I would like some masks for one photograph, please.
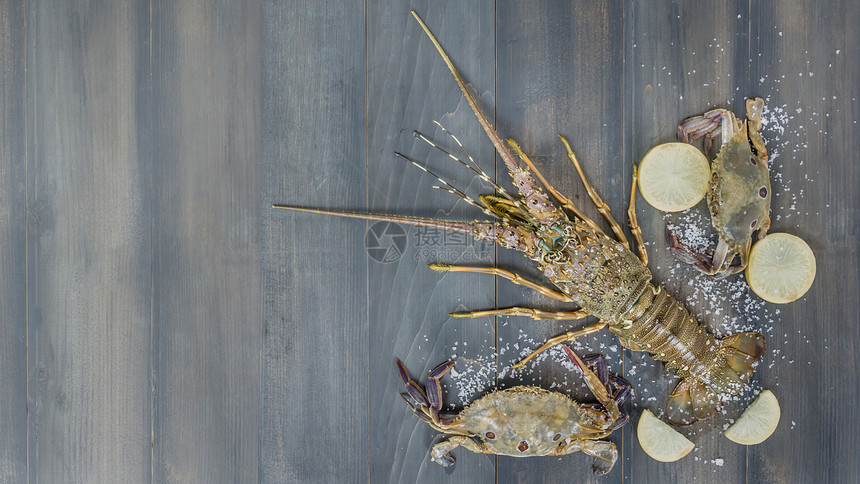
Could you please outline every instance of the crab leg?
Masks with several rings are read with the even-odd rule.
[[[454,361],[449,361],[440,365],[430,373],[430,374],[425,385],[425,390],[431,409],[434,408],[440,411],[442,404],[442,392],[439,383],[439,379],[451,369],[454,365]]]
[[[718,135],[721,135],[723,141],[730,139],[739,128],[739,124],[734,114],[726,109],[714,109],[700,116],[694,116],[686,119],[679,124],[677,136],[680,141],[689,143],[701,137],[705,136],[704,152],[709,154],[712,140]]]
[[[600,475],[605,474],[611,470],[615,463],[618,457],[617,447],[612,442],[597,440],[592,441],[585,441],[580,443],[579,450],[595,458],[594,459],[592,467],[594,473]]]
[[[622,378],[613,374],[609,374],[609,382],[617,389],[613,395],[613,399],[620,405],[629,397],[632,392],[632,388],[629,382]]]
[[[431,459],[445,467],[449,467],[455,463],[455,459],[449,452],[460,446],[462,446],[475,453],[482,453],[489,454],[493,452],[482,444],[476,442],[467,436],[453,436],[437,444],[432,448],[431,455]]]
[[[395,358],[399,374],[406,387],[406,393],[401,393],[401,397],[409,404],[415,415],[440,431],[451,431],[447,427],[453,419],[441,416],[442,397],[441,388],[438,380],[454,366],[454,361],[449,361],[440,365],[430,373],[424,390],[412,379],[402,362]]]
[[[609,377],[608,368],[605,357],[600,354],[590,354],[580,358],[598,377],[602,385],[606,385]]]
[[[525,358],[511,367],[513,369],[521,369],[532,359],[542,352],[552,347],[565,342],[569,342],[579,337],[598,332],[606,327],[607,323],[603,322],[598,323],[575,331],[568,332],[550,339]]]
[[[669,247],[674,257],[685,263],[694,265],[699,271],[707,275],[725,277],[736,273],[745,268],[746,261],[746,257],[742,250],[741,254],[742,262],[740,266],[730,266],[736,254],[734,251],[730,251],[727,244],[721,239],[718,243],[714,255],[710,259],[682,243],[671,225],[667,225],[666,230],[666,236]]]
[[[619,417],[618,405],[606,389],[605,384],[595,372],[591,371],[579,357],[567,345],[562,345],[562,348],[570,359],[575,363],[580,370],[587,385],[591,391],[608,412],[613,421]]]
[[[551,298],[566,302],[574,302],[571,298],[565,294],[545,287],[524,278],[512,272],[494,267],[480,267],[458,266],[443,264],[428,264],[432,270],[442,272],[468,272],[488,274],[492,274],[507,279],[515,284],[525,286]]]
[[[398,359],[396,359],[396,363],[400,376],[404,383],[407,395],[412,398],[413,401],[417,403],[420,408],[426,410],[430,405],[426,395],[419,385],[411,379],[403,363]]]
[[[761,130],[761,120],[763,115],[764,105],[764,100],[760,98],[746,99],[746,107],[747,119],[752,125],[752,129],[757,132]]]
[[[620,226],[613,217],[609,208],[602,199],[587,179],[581,166],[575,154],[566,139],[562,136],[558,135],[564,145],[567,152],[568,156],[573,163],[586,189],[588,194],[599,211],[604,217],[610,225],[618,241],[626,248],[630,248],[629,244]]]

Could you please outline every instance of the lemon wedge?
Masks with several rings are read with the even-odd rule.
[[[641,416],[637,428],[637,435],[640,444],[645,453],[654,459],[663,462],[675,462],[690,453],[695,447],[693,443],[666,423],[657,418],[652,412],[646,409]]]
[[[711,176],[710,166],[704,154],[698,148],[686,143],[674,142],[657,145],[646,153],[639,165],[639,188],[645,201],[659,210],[667,212],[675,212],[685,210],[696,205],[706,194]]]
[[[773,434],[777,427],[780,417],[780,409],[777,399],[770,390],[765,390],[759,396],[743,413],[735,423],[726,430],[724,435],[731,441],[745,445],[753,445],[761,443]]]
[[[768,235],[753,246],[746,272],[746,279],[752,290],[761,298],[772,303],[787,303],[802,297],[812,285],[816,271],[816,261],[811,249],[801,238],[785,233],[774,233]]]

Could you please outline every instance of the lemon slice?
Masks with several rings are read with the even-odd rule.
[[[816,270],[815,258],[809,246],[800,238],[786,233],[774,233],[768,235],[753,246],[746,272],[746,279],[752,290],[761,298],[772,303],[787,303],[802,297],[812,285]]]
[[[753,445],[761,443],[773,434],[777,427],[780,417],[780,409],[777,399],[770,390],[765,390],[759,396],[743,413],[737,421],[725,431],[725,436],[731,441],[745,445]]]
[[[652,412],[646,409],[641,416],[637,428],[637,437],[644,452],[654,459],[663,462],[674,462],[687,455],[695,447],[693,443],[666,423],[654,416]]]
[[[684,143],[674,142],[657,145],[646,153],[639,166],[639,187],[643,197],[649,204],[662,211],[673,212],[685,210],[696,205],[706,194],[711,174],[710,166],[704,154],[694,146]]]

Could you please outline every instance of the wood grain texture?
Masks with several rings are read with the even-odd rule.
[[[639,447],[634,427],[644,407],[660,413],[677,379],[647,355],[623,350],[608,332],[573,343],[579,353],[607,353],[611,370],[633,382],[632,423],[611,436],[622,455],[606,482],[855,482],[860,480],[858,399],[860,293],[857,104],[860,87],[860,5],[848,1],[718,2],[427,1],[383,2],[80,1],[0,3],[0,291],[5,317],[0,329],[0,482],[481,482],[595,481],[587,455],[514,460],[455,449],[456,466],[443,469],[428,458],[440,434],[413,416],[397,394],[404,390],[393,363],[399,356],[419,383],[436,364],[454,358],[456,371],[443,378],[447,410],[456,410],[495,388],[533,383],[591,401],[588,392],[557,351],[515,374],[506,367],[548,337],[593,321],[549,322],[517,317],[453,319],[447,313],[519,305],[550,309],[568,307],[489,275],[431,272],[428,262],[504,267],[541,282],[543,277],[520,254],[436,231],[272,210],[271,203],[467,220],[485,218],[474,208],[437,189],[436,179],[392,155],[395,150],[414,158],[473,196],[491,191],[474,174],[411,134],[416,129],[454,152],[457,144],[431,122],[436,119],[457,135],[482,168],[506,184],[508,176],[443,63],[408,10],[417,10],[445,47],[502,136],[516,139],[548,178],[605,228],[555,134],[567,135],[594,186],[625,227],[632,169],[650,147],[673,139],[678,121],[718,106],[742,114],[745,97],[763,96],[769,109],[764,132],[773,164],[773,232],[791,232],[810,242],[818,261],[817,280],[806,297],[783,307],[762,303],[741,282],[713,283],[673,260],[665,245],[664,224],[696,217],[658,213],[639,197],[637,209],[655,278],[719,335],[745,328],[765,330],[769,349],[746,392],[715,418],[683,430],[698,446],[690,456],[671,465],[652,461]],[[725,440],[723,430],[764,387],[773,390],[782,405],[782,422],[771,440],[745,448]],[[694,209],[706,230],[710,222],[703,204]],[[390,250],[386,261],[367,246],[374,244]]]
[[[25,182],[26,177],[25,96],[25,26],[24,10],[10,3],[2,3],[0,7],[0,272],[4,275],[0,280],[0,304],[4,314],[0,328],[0,425],[4,437],[0,441],[0,482],[19,482],[27,478],[27,369],[26,230]]]
[[[497,125],[504,136],[518,141],[544,176],[603,228],[610,230],[591,201],[558,136],[563,135],[568,139],[589,180],[621,224],[625,224],[624,187],[625,164],[622,155],[623,74],[622,69],[622,19],[620,2],[607,2],[600,6],[546,1],[529,3],[499,2],[497,12],[497,67],[499,87]],[[503,387],[526,383],[561,391],[580,401],[591,402],[595,399],[584,386],[578,373],[570,371],[566,356],[559,348],[517,373],[505,369],[550,337],[596,322],[595,317],[577,321],[550,322],[518,317],[504,317],[499,320],[498,346],[507,350],[505,357],[499,359]],[[592,458],[581,452],[558,458],[523,459],[499,457],[499,482],[563,481],[575,474],[581,481],[620,480],[620,464],[608,476],[598,477],[591,474]],[[577,305],[561,303],[502,280],[498,286],[497,306],[521,305],[541,309],[574,310]],[[513,269],[536,281],[546,281],[533,264],[516,251],[499,250],[499,265]],[[611,334],[604,332],[577,342],[574,346],[581,356],[617,343]],[[613,373],[622,374],[620,353],[603,350]],[[501,161],[497,168],[500,180],[509,178]],[[621,431],[610,438],[621,449]]]
[[[393,155],[396,150],[427,164],[429,168],[473,196],[487,191],[474,174],[411,135],[416,129],[453,152],[458,152],[456,144],[431,122],[437,120],[458,137],[483,169],[493,171],[493,150],[440,57],[408,10],[413,7],[449,50],[453,60],[471,84],[481,104],[492,113],[494,24],[491,5],[433,1],[394,6],[385,1],[368,3],[367,165],[368,205],[373,211],[471,221],[477,210],[449,194],[432,188],[440,182]],[[493,482],[495,458],[457,449],[455,468],[446,469],[429,460],[430,447],[438,440],[438,433],[412,415],[398,394],[405,390],[393,363],[396,356],[403,360],[415,380],[423,383],[429,371],[448,359],[456,359],[455,371],[481,373],[479,394],[495,385],[494,330],[492,319],[453,319],[447,314],[462,309],[493,308],[494,279],[490,276],[457,273],[441,274],[429,270],[426,264],[436,262],[467,265],[491,265],[494,247],[434,231],[402,226],[407,237],[405,251],[397,262],[385,263],[368,260],[370,482]],[[459,400],[456,392],[449,392],[445,402],[459,408],[470,401]],[[451,374],[444,382],[452,389],[456,383]]]
[[[718,107],[730,108],[744,118],[744,97],[758,95],[750,81],[748,57],[748,34],[749,16],[747,3],[714,3],[703,5],[680,5],[669,3],[647,6],[637,2],[625,2],[625,55],[627,59],[625,92],[628,100],[625,110],[626,157],[635,164],[656,144],[674,141],[677,125],[682,119]],[[727,482],[742,482],[746,474],[746,449],[724,438],[713,426],[725,424],[726,419],[720,416],[681,430],[698,446],[692,455],[680,463],[664,464],[654,460],[641,451],[633,424],[625,428],[625,477],[631,479],[641,476],[657,481],[723,480]],[[675,214],[669,216],[653,208],[638,194],[638,218],[645,240],[649,242],[649,266],[657,282],[695,314],[712,331],[724,336],[727,320],[732,317],[760,320],[762,315],[750,313],[741,314],[732,309],[732,300],[715,301],[721,291],[700,289],[707,279],[690,267],[678,263],[667,249],[664,232],[667,222],[683,225],[685,217]],[[642,407],[631,412],[636,423],[643,407],[658,415],[662,415],[668,397],[678,380],[672,373],[644,353],[625,351],[626,369],[636,369],[636,374],[630,374],[631,383],[640,390],[637,402]],[[710,220],[705,203],[701,202],[692,211],[699,214],[703,230],[710,231]],[[763,372],[754,373],[753,382],[759,381]],[[765,325],[759,324],[750,329],[762,331]],[[722,467],[712,463],[717,459],[722,459]],[[721,289],[726,283],[720,283],[711,289]],[[724,18],[726,22],[714,22],[713,18]]]
[[[151,427],[150,414],[150,318],[151,258],[149,189],[151,173],[149,160],[141,156],[140,136],[148,131],[140,122],[147,100],[141,64],[147,53],[145,46],[148,17],[138,3],[107,2],[65,2],[32,4],[27,11],[27,212],[28,390],[29,480],[33,482],[141,481],[150,480]]]
[[[362,482],[368,480],[368,400],[367,261],[364,243],[366,223],[271,209],[272,203],[357,210],[365,209],[365,59],[363,6],[358,2],[265,2],[263,6],[262,97],[263,135],[261,141],[262,171],[262,271],[264,300],[262,358],[260,479],[265,482]]]
[[[260,204],[261,8],[258,2],[160,2],[152,4],[152,160],[153,247],[152,278],[153,317],[152,344],[154,384],[153,480],[160,482],[246,482],[259,480],[260,448],[260,368],[262,331],[260,261]]]
[[[767,96],[770,107],[789,113],[791,118],[783,121],[784,133],[769,140],[769,147],[780,155],[775,158],[774,211],[783,215],[773,222],[772,231],[793,233],[807,241],[815,253],[817,264],[816,280],[805,298],[786,306],[769,346],[781,350],[772,368],[762,372],[763,383],[780,398],[783,418],[773,438],[748,450],[748,478],[784,482],[849,482],[858,480],[860,462],[854,457],[860,444],[860,418],[856,404],[845,404],[845,397],[854,400],[860,392],[860,361],[854,356],[860,347],[860,331],[854,323],[860,315],[860,262],[858,258],[858,224],[860,171],[853,161],[860,146],[856,135],[860,118],[860,36],[854,26],[860,22],[860,6],[848,3],[825,6],[804,0],[786,4],[754,3],[751,13],[751,80]]]

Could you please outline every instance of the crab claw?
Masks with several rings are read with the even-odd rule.
[[[587,441],[582,444],[582,451],[589,455],[593,456],[592,470],[597,475],[603,475],[609,472],[613,467],[618,457],[617,447],[611,442],[598,440]]]
[[[667,224],[665,233],[668,245],[674,257],[680,261],[695,266],[701,272],[708,274],[712,274],[715,272],[712,263],[712,259],[705,256],[693,250],[682,242],[671,224]]]
[[[580,358],[566,345],[560,345],[568,356],[577,366],[580,370],[587,385],[591,391],[602,405],[606,408],[612,421],[618,420],[619,415],[618,404],[612,397],[598,376],[586,366]]]
[[[729,244],[721,238],[719,240],[712,259],[711,266],[712,270],[718,271],[722,268],[726,261],[729,256],[730,251]],[[733,259],[734,254],[732,254]]]
[[[444,467],[450,467],[455,463],[455,459],[450,452],[438,453],[434,452],[431,459]]]
[[[616,375],[609,375],[609,380],[613,385],[615,387],[616,391],[613,396],[613,399],[620,405],[624,403],[629,396],[633,393],[630,383],[624,379]]]
[[[595,372],[602,384],[605,386],[609,378],[608,370],[605,358],[602,354],[590,354],[582,357],[582,360],[591,370]]]

